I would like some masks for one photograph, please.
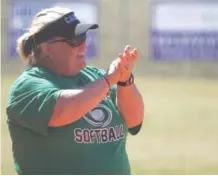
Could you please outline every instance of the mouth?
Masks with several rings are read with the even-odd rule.
[[[84,59],[85,57],[85,53],[79,53],[77,56],[78,59]]]

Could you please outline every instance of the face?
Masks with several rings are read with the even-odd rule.
[[[72,42],[59,37],[60,38],[56,38],[51,42],[47,42],[41,45],[42,52],[47,56],[47,59],[41,59],[42,64],[50,69],[56,73],[64,75],[74,75],[78,73],[82,69],[86,66],[85,55],[87,47],[85,40],[81,41],[83,42],[77,43],[80,45],[76,46],[71,47],[72,43]]]

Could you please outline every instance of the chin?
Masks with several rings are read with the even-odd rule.
[[[81,66],[78,66],[82,69],[86,67],[87,64],[85,60],[86,59],[82,60],[81,59],[80,63],[77,64]]]
[[[79,67],[80,69],[80,71],[86,67],[86,63],[85,63]]]
[[[79,72],[87,66],[86,62],[84,61],[79,63],[78,63],[76,67],[77,71],[76,70],[77,74]],[[71,70],[74,70],[74,74],[75,72],[75,66],[74,69]]]

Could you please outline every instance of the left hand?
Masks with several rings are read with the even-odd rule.
[[[126,70],[126,71],[122,73],[120,78],[119,80],[120,82],[124,82],[128,80],[131,74],[136,62],[138,58],[138,51],[139,50],[135,49],[131,51],[131,49],[129,45],[127,45],[124,50],[124,52],[119,55],[119,58],[124,61],[124,66]]]

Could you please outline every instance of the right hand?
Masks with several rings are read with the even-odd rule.
[[[117,83],[119,80],[122,74],[123,73],[127,71],[125,68],[125,67],[124,63],[125,64],[124,60],[123,60],[119,57],[113,61],[110,65],[108,70],[106,78],[107,78],[111,86]]]
[[[121,76],[119,81],[122,82],[126,82],[128,80],[132,73],[133,68],[138,58],[138,50],[136,49],[132,50],[129,45],[127,45],[124,50],[124,52],[119,55],[119,58],[124,61],[124,64],[126,68],[126,72],[124,72]]]

